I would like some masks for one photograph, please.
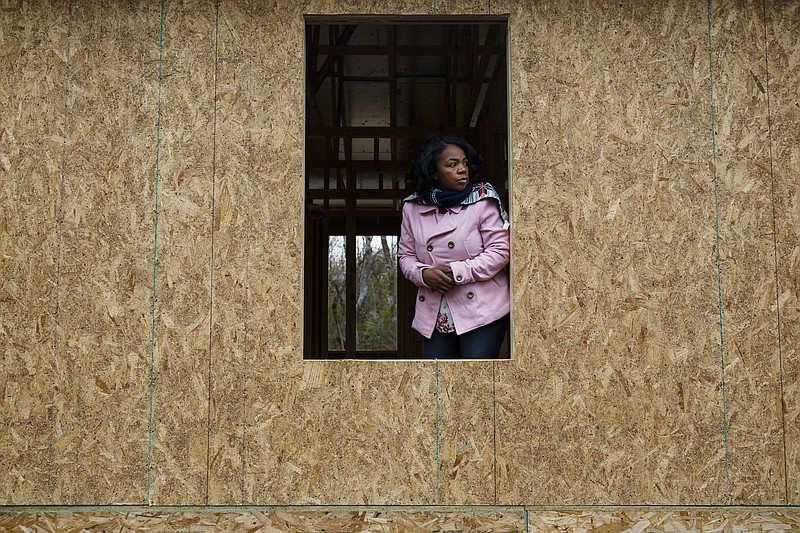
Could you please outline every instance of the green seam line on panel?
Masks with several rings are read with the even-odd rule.
[[[439,364],[438,359],[436,359],[435,366],[435,465],[436,487],[436,501],[439,502]]]
[[[159,50],[158,75],[156,144],[155,165],[153,244],[153,276],[151,306],[151,347],[149,377],[149,415],[148,438],[147,483],[147,504],[152,506],[151,476],[153,440],[153,412],[155,345],[155,319],[157,276],[157,245],[159,202],[159,168],[160,146],[161,114],[161,95],[163,76],[163,38],[165,7],[165,0],[161,0],[160,7]]]
[[[63,209],[65,185],[66,156],[69,128],[68,116],[69,104],[70,74],[72,11],[72,4],[70,0],[67,10],[67,31],[65,57],[64,97],[64,110],[63,137],[59,168],[59,176],[56,219],[57,236],[55,293],[53,315],[52,355],[53,370],[52,383],[51,406],[48,410],[48,423],[50,430],[47,453],[47,473],[46,492],[48,499],[52,496],[53,472],[52,468],[54,452],[55,430],[55,413],[57,382],[58,375],[57,368],[57,346],[60,303],[59,295],[60,291],[63,224]]]
[[[709,77],[711,112],[712,161],[715,207],[715,227],[718,299],[720,346],[721,370],[721,387],[723,414],[723,437],[725,464],[725,478],[726,490],[730,492],[729,461],[727,431],[727,407],[725,373],[725,351],[723,329],[723,306],[721,286],[721,263],[719,221],[719,201],[717,181],[715,128],[715,108],[713,78],[713,58],[711,12],[711,0],[707,0],[707,9],[708,40],[709,56]]]

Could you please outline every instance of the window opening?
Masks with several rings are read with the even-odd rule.
[[[420,358],[422,353],[421,338],[411,330],[415,289],[398,271],[396,249],[401,219],[402,198],[406,197],[405,179],[416,151],[430,134],[452,133],[466,138],[484,156],[484,175],[507,201],[508,158],[507,23],[505,17],[491,16],[476,18],[412,18],[306,17],[306,62],[304,288],[304,358]]]

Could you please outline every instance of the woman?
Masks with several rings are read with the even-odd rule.
[[[509,259],[508,218],[494,189],[490,184],[478,182],[482,160],[470,144],[459,136],[430,137],[420,151],[407,184],[416,191],[404,200],[402,224],[398,255],[401,269],[405,277],[419,287],[412,327],[423,335],[425,356],[429,358],[496,358],[506,333],[510,308],[509,285],[506,269]]]

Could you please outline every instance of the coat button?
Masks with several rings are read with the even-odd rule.
[[[474,293],[471,291],[467,293],[467,298],[469,299],[473,299],[474,297]]]
[[[420,295],[419,297],[419,301],[422,302],[426,301],[425,300],[425,296],[424,295]]]
[[[455,245],[453,241],[449,241],[451,242],[448,242],[448,248],[453,249]]]
[[[455,279],[457,280],[455,281],[459,281],[459,282],[463,280],[463,279],[462,275],[457,275]]]
[[[433,250],[433,246],[430,244],[428,244],[427,247],[427,251],[431,252]]]

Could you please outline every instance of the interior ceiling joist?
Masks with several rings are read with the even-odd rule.
[[[486,107],[487,95],[494,85],[504,92],[505,84],[498,84],[497,75],[503,73],[506,50],[504,24],[497,22],[433,24],[407,24],[341,21],[341,24],[320,22],[307,25],[307,105],[306,142],[309,155],[306,160],[307,174],[320,177],[343,172],[405,172],[419,142],[435,131],[443,131],[469,138],[475,135],[475,128]],[[325,178],[310,197],[341,196],[335,190],[340,185],[347,187],[347,179],[330,188]],[[375,180],[384,179],[376,173]]]

